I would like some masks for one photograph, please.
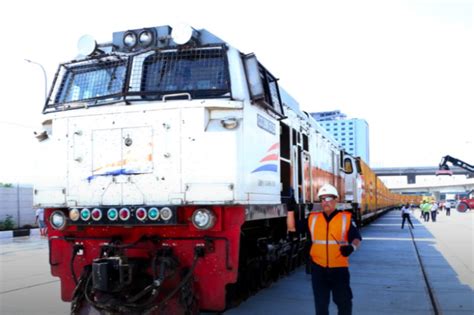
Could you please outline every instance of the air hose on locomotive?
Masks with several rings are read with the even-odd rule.
[[[127,294],[126,287],[131,283],[132,269],[122,268],[128,264],[122,262],[122,256],[109,256],[96,259],[92,265],[85,266],[73,294],[73,300],[71,306],[71,314],[75,315],[82,314],[82,309],[87,303],[100,312],[104,312],[108,314],[151,314],[163,308],[170,299],[178,292],[187,292],[184,303],[186,313],[193,314],[194,297],[192,293],[192,283],[193,275],[198,259],[204,256],[204,249],[197,245],[191,266],[185,272],[176,286],[157,301],[161,292],[162,286],[166,279],[173,278],[179,265],[178,260],[165,249],[158,250],[151,261],[152,278],[150,284],[139,288],[135,294]],[[122,270],[125,274],[118,273],[119,283],[99,283],[104,280],[111,282],[111,277],[104,268],[109,268],[111,263],[116,270]],[[113,245],[122,248],[129,245],[117,245]],[[127,272],[130,277],[127,281]],[[103,274],[99,274],[102,270]]]

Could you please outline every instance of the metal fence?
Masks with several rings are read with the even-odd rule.
[[[34,225],[35,221],[35,209],[33,209],[33,186],[14,184],[8,187],[0,187],[0,221],[5,221],[9,215],[14,222],[15,227],[22,227],[26,225]]]

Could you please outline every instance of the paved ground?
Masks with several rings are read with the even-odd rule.
[[[48,251],[47,240],[38,236],[32,236],[0,241],[0,314],[4,315],[11,314],[19,315],[26,314],[69,314],[69,305],[60,301],[60,286],[58,278],[51,277],[48,260]]]
[[[459,213],[455,210],[451,210],[451,216],[446,216],[444,210],[437,215],[437,222],[422,222],[428,231],[436,237],[436,241],[435,248],[441,252],[446,260],[456,273],[456,275],[462,283],[468,285],[474,290],[474,211],[466,213]],[[419,212],[417,216],[419,219]]]
[[[409,230],[400,228],[401,219],[399,211],[393,211],[362,230],[364,241],[362,246],[351,258],[351,278],[354,295],[354,314],[433,314],[432,309]],[[452,211],[452,217],[446,217],[444,211],[439,215],[438,222],[430,222],[426,223],[418,221],[418,212],[413,216],[415,225],[414,236],[438,304],[442,314],[474,314],[474,256],[473,252],[474,232],[474,213],[462,214]],[[68,314],[69,305],[60,301],[59,281],[50,275],[48,261],[46,240],[35,236],[28,238],[0,240],[0,314]],[[312,295],[309,276],[302,269],[272,285],[269,289],[262,291],[226,314],[232,315],[241,314],[314,314]],[[336,310],[332,304],[330,314],[337,314]]]

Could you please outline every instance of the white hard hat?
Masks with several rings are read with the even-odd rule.
[[[332,185],[328,184],[324,184],[319,190],[317,195],[318,199],[325,195],[331,195],[336,197],[340,197],[339,196],[337,189]]]

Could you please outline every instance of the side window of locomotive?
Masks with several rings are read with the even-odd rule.
[[[281,102],[279,89],[277,79],[260,64],[260,75],[262,80],[265,93],[265,102],[273,108],[277,112],[282,115],[283,113]]]
[[[243,57],[247,77],[247,81],[252,101],[263,106],[271,109],[275,113],[283,117],[283,108],[277,79],[267,70],[260,64],[254,54],[248,54]]]
[[[145,58],[143,64],[143,72],[141,80],[141,89],[143,97],[148,98],[161,98],[163,95],[177,93],[188,93],[193,97],[216,97],[229,95],[230,88],[230,84],[224,49],[198,49],[196,50],[176,51],[158,52]]]
[[[303,136],[303,150],[310,152],[309,151],[309,145],[308,136],[305,134],[301,135]]]
[[[123,61],[117,62],[118,61],[110,62],[104,61],[92,64],[84,65],[80,64],[66,67],[60,85],[57,90],[58,91],[54,99],[56,104],[66,103],[79,101],[105,99],[113,98],[122,95],[126,72],[126,65]]]
[[[362,174],[362,167],[360,161],[360,159],[356,159],[355,165],[356,167],[356,171],[359,173],[357,174]]]
[[[286,124],[282,123],[279,125],[281,126],[280,133],[280,157],[289,160],[291,159],[290,148],[290,129]]]

